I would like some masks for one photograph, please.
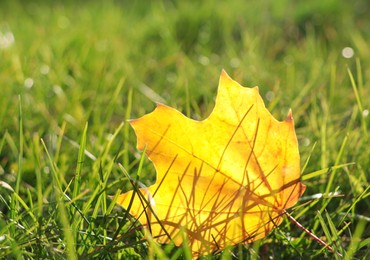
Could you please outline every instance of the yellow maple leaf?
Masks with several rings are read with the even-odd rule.
[[[300,181],[300,161],[297,141],[291,111],[284,122],[277,121],[265,107],[257,88],[244,88],[228,76],[226,72],[222,71],[214,110],[208,118],[202,121],[197,121],[186,117],[178,111],[159,103],[153,112],[130,122],[137,135],[137,148],[143,150],[146,146],[146,154],[154,164],[157,172],[156,183],[150,187],[137,189],[120,195],[117,202],[124,207],[129,209],[130,214],[136,217],[151,233],[158,242],[167,243],[172,240],[177,246],[184,242],[182,232],[185,231],[187,242],[195,255],[206,254],[239,243],[249,243],[265,236],[275,227],[281,223],[285,209],[293,206],[306,188]]]

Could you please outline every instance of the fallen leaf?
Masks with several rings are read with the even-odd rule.
[[[125,208],[145,226],[158,243],[167,243],[171,241],[178,245],[184,242],[184,231],[186,241],[193,252],[194,256],[206,254],[240,243],[248,243],[266,236],[270,231],[281,223],[285,209],[294,205],[305,190],[305,186],[300,181],[300,161],[297,141],[291,111],[284,122],[277,121],[265,107],[257,88],[244,88],[228,76],[226,72],[222,71],[214,110],[208,118],[202,121],[197,121],[186,117],[178,111],[159,103],[154,111],[138,119],[129,121],[137,134],[137,148],[144,151],[154,164],[157,174],[156,183],[148,188],[140,188],[120,195],[117,202]]]

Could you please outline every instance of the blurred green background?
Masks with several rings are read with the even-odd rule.
[[[368,79],[370,75],[370,2],[365,0],[345,1],[332,0],[290,1],[286,0],[270,1],[263,0],[241,1],[2,1],[0,8],[0,180],[12,187],[32,210],[37,211],[40,223],[53,222],[57,215],[50,215],[48,202],[53,201],[53,185],[48,158],[39,141],[44,140],[66,192],[75,174],[80,140],[86,121],[88,125],[86,148],[89,153],[81,173],[81,190],[94,190],[101,181],[101,172],[110,171],[103,191],[112,196],[118,188],[127,189],[129,184],[117,166],[106,168],[110,161],[121,162],[130,174],[135,174],[140,154],[136,151],[134,134],[126,125],[121,129],[121,123],[130,118],[137,118],[151,111],[159,101],[176,108],[194,119],[203,119],[212,111],[220,72],[223,68],[236,80],[245,86],[259,86],[261,94],[272,114],[280,120],[284,119],[289,108],[293,109],[303,164],[309,159],[304,174],[344,163],[354,163],[333,173],[319,176],[306,182],[307,188],[305,195],[338,191],[345,196],[341,199],[323,200],[308,210],[302,218],[302,223],[320,233],[318,221],[312,222],[317,210],[327,210],[336,222],[350,212],[352,225],[340,235],[347,251],[356,225],[362,217],[366,219],[362,234],[362,239],[370,236],[365,226],[369,227],[369,184],[370,154],[368,146],[370,95]],[[11,228],[11,191],[1,187],[1,232],[14,240],[0,240],[0,247],[7,248],[5,255],[12,254],[8,247],[22,249],[22,254],[32,250],[21,244],[31,237]],[[152,166],[146,161],[143,182],[150,183],[156,178]],[[369,253],[368,244],[350,253],[363,257]],[[90,192],[77,199],[82,205],[91,197]],[[38,223],[28,222],[26,214],[21,216],[30,228]],[[348,68],[354,76],[355,89],[349,78]],[[302,255],[311,253],[304,251],[305,241],[298,251]],[[117,129],[118,134],[107,149],[107,145]],[[25,206],[19,206],[17,213],[27,212]],[[319,245],[309,244],[313,250],[321,250]],[[43,197],[37,209],[31,206]],[[343,227],[343,222],[338,223],[338,231]]]

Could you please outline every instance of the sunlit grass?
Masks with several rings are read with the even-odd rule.
[[[138,2],[126,4],[109,1],[102,3],[68,2],[61,5],[44,1],[34,4],[23,1],[3,1],[0,7],[0,258],[137,258],[166,257],[174,259],[189,256],[189,249],[158,245],[151,239],[146,240],[139,224],[113,202],[117,194],[132,188],[126,173],[148,185],[155,180],[154,167],[136,149],[136,139],[126,120],[139,117],[152,110],[156,101],[166,102],[194,119],[206,118],[212,109],[219,75],[222,68],[244,86],[258,86],[267,106],[278,119],[284,119],[290,107],[293,111],[300,147],[303,182],[308,186],[299,204],[289,211],[299,222],[347,258],[365,259],[370,253],[369,210],[369,180],[370,158],[368,133],[370,101],[368,28],[370,24],[365,11],[370,8],[368,2],[359,0],[352,4],[338,1],[312,1],[308,4],[280,0],[272,3],[257,1],[212,4],[210,0],[197,4],[167,1],[145,4]],[[237,257],[247,259],[336,258],[338,254],[330,252],[286,220],[267,237],[252,244],[236,246],[210,258],[233,259]],[[345,47],[353,48],[354,56],[346,58],[341,53]]]

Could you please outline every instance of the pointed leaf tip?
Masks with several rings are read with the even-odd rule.
[[[292,111],[290,108],[286,119],[284,120],[287,122],[292,122],[293,120]]]
[[[223,79],[230,79],[230,77],[227,72],[223,69],[222,69],[220,77],[221,81]]]

